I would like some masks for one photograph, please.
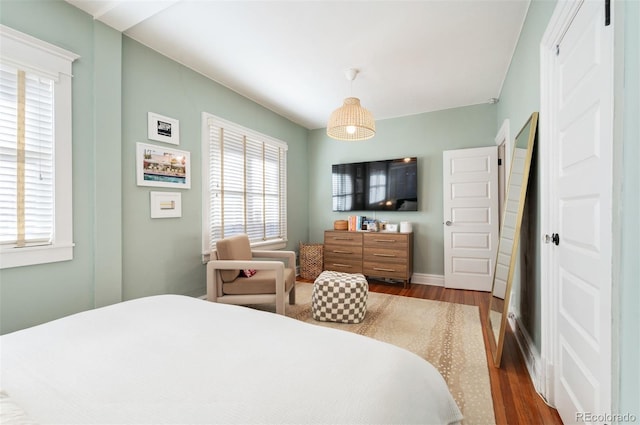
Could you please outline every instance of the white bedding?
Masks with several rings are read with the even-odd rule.
[[[444,424],[459,421],[462,417],[441,376],[430,363],[403,349],[362,336],[303,323],[286,317],[242,307],[218,304],[178,295],[161,295],[134,300],[81,313],[1,337],[0,387],[37,423],[92,424],[162,424],[269,423],[275,424],[332,423],[403,423]]]

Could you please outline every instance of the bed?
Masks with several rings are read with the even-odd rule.
[[[359,335],[304,323],[290,318],[249,308],[215,303],[180,295],[159,295],[124,302],[80,313],[0,337],[1,357],[0,382],[4,412],[9,412],[9,404],[36,423],[93,424],[192,424],[271,423],[275,424],[336,423],[388,424],[395,423],[447,424],[461,421],[462,416],[439,372],[422,358],[400,348]]]

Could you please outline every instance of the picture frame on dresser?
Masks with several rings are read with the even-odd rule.
[[[385,226],[385,227],[384,231],[389,232],[398,232],[399,228],[397,223],[387,223]]]

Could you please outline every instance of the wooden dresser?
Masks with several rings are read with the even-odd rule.
[[[324,237],[324,269],[352,273],[361,273],[366,276],[403,281],[405,287],[409,285],[413,270],[413,233],[359,232],[337,231],[326,230]]]

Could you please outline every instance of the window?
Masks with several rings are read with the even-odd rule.
[[[275,247],[284,247],[287,239],[286,192],[286,175],[287,145],[283,142],[206,113],[203,116],[203,202],[204,206],[203,221],[203,250],[206,256],[215,246],[215,241],[236,234],[247,233],[253,246],[268,245]]]
[[[344,170],[338,170],[337,166],[333,166],[334,170],[332,173],[332,183],[334,196],[332,196],[333,206],[333,211],[349,211],[354,208],[353,203],[355,192],[353,177],[349,173],[343,172],[339,172]],[[340,167],[344,168],[345,164],[341,164]]]
[[[71,74],[72,62],[79,56],[4,26],[0,25],[0,43],[2,47],[0,61],[0,268],[5,268],[69,260],[73,258],[72,226],[71,135]]]

